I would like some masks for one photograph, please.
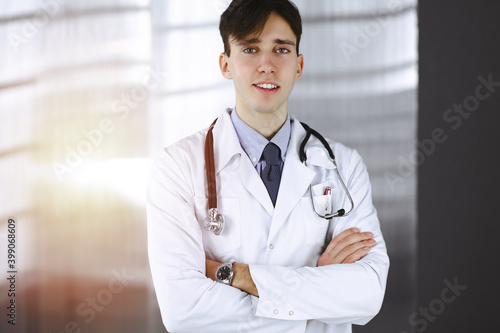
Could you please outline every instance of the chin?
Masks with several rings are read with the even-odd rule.
[[[283,105],[282,104],[276,105],[277,104],[269,105],[271,104],[264,105],[266,104],[259,104],[261,105],[256,105],[254,109],[255,110],[260,113],[266,113],[270,114],[276,112],[281,109]]]

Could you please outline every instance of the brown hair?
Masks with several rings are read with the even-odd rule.
[[[302,23],[300,14],[295,4],[288,0],[233,0],[227,9],[221,16],[219,27],[220,33],[223,40],[225,53],[230,57],[230,38],[240,41],[251,35],[257,35],[261,33],[271,13],[274,12],[282,17],[290,26],[296,37],[297,41],[296,46],[297,54],[299,54],[299,45],[302,32]]]

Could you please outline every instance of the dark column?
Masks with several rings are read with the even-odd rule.
[[[500,1],[438,0],[424,0],[419,3],[420,38],[419,137],[421,156],[425,158],[419,168],[418,203],[419,222],[418,279],[418,303],[415,310],[420,313],[412,319],[417,332],[490,332],[497,330],[500,313],[499,300],[500,210],[500,142]]]

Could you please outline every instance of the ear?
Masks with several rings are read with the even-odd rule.
[[[219,64],[222,75],[227,79],[232,79],[232,76],[229,65],[229,58],[225,53],[221,53],[219,59]]]
[[[303,56],[301,53],[299,56],[298,54],[298,60],[296,76],[295,80],[297,81],[302,75],[304,65],[304,61]]]

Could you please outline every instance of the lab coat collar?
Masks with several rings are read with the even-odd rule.
[[[265,186],[255,168],[241,146],[232,122],[230,114],[233,110],[228,108],[219,118],[213,130],[214,138],[214,145],[215,167],[218,173],[231,163],[236,161],[235,156],[239,155],[239,170],[242,182],[245,187],[251,194],[264,208],[270,216],[273,216],[274,208]]]
[[[331,160],[329,154],[320,141],[314,138],[314,143],[312,136],[309,140],[311,144],[308,143],[305,151],[307,158],[306,163],[308,166],[312,165],[327,169],[336,169],[335,164]]]
[[[215,168],[217,173],[218,173],[227,166],[231,159],[236,155],[246,154],[240,144],[230,116],[232,109],[229,108],[221,114],[216,123],[213,130],[214,142]]]

